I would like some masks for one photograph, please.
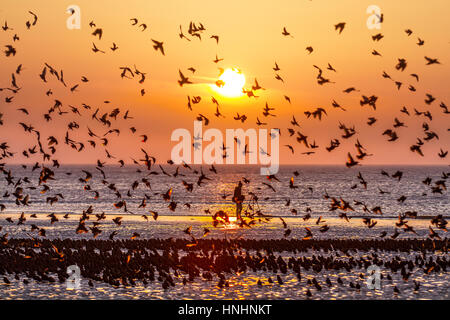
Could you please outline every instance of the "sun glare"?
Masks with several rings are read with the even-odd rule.
[[[224,96],[231,97],[239,97],[244,95],[243,90],[245,83],[245,77],[242,72],[238,69],[234,68],[228,68],[221,74],[216,82],[215,90],[220,94]]]

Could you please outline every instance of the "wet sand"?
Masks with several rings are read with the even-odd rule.
[[[396,220],[377,217],[378,224],[370,230],[356,217],[347,222],[337,218],[323,218],[331,230],[320,233],[314,219],[305,222],[302,218],[284,217],[293,233],[288,237],[283,237],[284,229],[278,217],[248,230],[232,225],[222,228],[212,228],[210,216],[160,216],[157,221],[146,221],[140,216],[124,216],[121,227],[117,227],[111,220],[118,215],[107,215],[99,227],[103,232],[94,240],[91,234],[74,234],[80,216],[74,215],[66,219],[57,214],[59,221],[52,225],[49,218],[40,213],[35,219],[27,217],[23,225],[17,226],[18,215],[7,214],[15,223],[11,224],[0,218],[1,235],[8,233],[8,242],[0,245],[0,298],[5,299],[359,299],[449,299],[450,279],[447,271],[450,265],[445,232],[439,231],[443,240],[427,239],[429,219],[407,219],[418,235],[401,231],[396,241],[390,238]],[[375,264],[380,266],[381,288],[372,290],[367,287],[368,267]],[[67,286],[67,266],[78,265],[81,271],[80,286],[76,291]],[[32,223],[46,229],[46,238],[38,237],[29,231]],[[305,233],[304,227],[310,227],[314,235],[311,240],[301,240]],[[196,241],[182,231],[190,224]],[[113,229],[118,231],[114,241],[107,240]],[[206,237],[202,237],[205,226],[211,231]],[[85,226],[91,226],[96,217],[92,216]],[[140,234],[138,238],[129,240],[134,231]],[[388,234],[383,240],[378,235],[385,230]]]

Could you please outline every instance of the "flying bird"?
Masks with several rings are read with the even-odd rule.
[[[165,55],[163,46],[163,42],[161,42],[151,39],[152,40],[154,44],[153,47],[156,50],[154,51],[160,50],[163,55]]]

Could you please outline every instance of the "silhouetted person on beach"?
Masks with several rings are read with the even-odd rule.
[[[242,182],[239,182],[237,187],[235,188],[233,198],[232,200],[235,204],[236,202],[236,215],[237,219],[242,220],[241,215],[242,208],[242,204],[245,199],[245,196],[242,195]]]

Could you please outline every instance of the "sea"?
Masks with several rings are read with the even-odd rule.
[[[437,180],[445,180],[450,171],[450,166],[365,166],[349,169],[344,166],[281,166],[278,173],[272,179],[260,174],[259,166],[233,165],[215,166],[217,173],[212,172],[210,166],[193,166],[189,169],[179,166],[178,175],[173,177],[177,166],[163,165],[163,170],[171,176],[162,173],[158,165],[153,166],[150,171],[143,167],[131,166],[106,166],[102,168],[106,177],[93,166],[65,165],[58,169],[49,167],[55,172],[54,178],[38,186],[40,169],[33,171],[30,165],[25,168],[16,165],[4,167],[7,171],[11,170],[15,183],[20,178],[24,196],[30,194],[29,206],[16,205],[14,196],[4,197],[6,190],[11,195],[15,188],[13,184],[8,185],[6,179],[0,179],[1,196],[0,201],[5,207],[3,214],[20,212],[31,213],[59,213],[80,214],[91,205],[95,213],[116,214],[148,214],[149,210],[156,211],[160,215],[172,216],[176,215],[199,216],[222,210],[232,213],[235,209],[231,197],[238,182],[244,179],[250,182],[242,184],[245,197],[244,210],[248,208],[251,192],[257,196],[259,208],[264,215],[301,218],[307,209],[313,217],[336,217],[336,212],[330,211],[330,200],[324,198],[325,194],[350,202],[354,209],[349,215],[370,215],[352,201],[364,202],[370,210],[378,205],[382,210],[382,217],[394,218],[407,211],[416,211],[418,216],[448,215],[450,211],[450,198],[447,190],[443,190],[441,194],[432,192],[431,188]],[[165,193],[172,188],[171,200],[177,203],[175,211],[168,209],[168,202],[160,195]],[[121,200],[125,200],[130,213],[124,212],[113,205]],[[401,179],[389,177],[381,174],[382,170],[391,176],[398,171],[404,172]],[[182,180],[193,184],[193,189],[190,193],[182,184]],[[47,198],[62,195],[52,206],[47,202]],[[113,183],[123,198],[118,198],[115,192],[107,187]],[[201,171],[208,177],[198,186],[198,178]],[[79,182],[86,177],[84,170],[92,174],[92,178],[86,182]],[[146,194],[148,198],[145,207],[138,208]],[[359,173],[367,183],[366,189],[357,177]],[[431,186],[422,183],[427,177],[431,178]],[[290,188],[290,178],[294,179],[294,188]],[[133,190],[131,185],[136,181],[138,185]],[[24,177],[28,177],[30,183],[23,182]],[[403,196],[407,198],[402,202],[397,200]],[[146,179],[150,185],[146,186],[142,179]],[[99,196],[96,200],[94,191],[98,191]],[[44,184],[50,188],[44,193]],[[275,190],[271,189],[263,183],[270,184]],[[296,208],[297,214],[290,211]]]

